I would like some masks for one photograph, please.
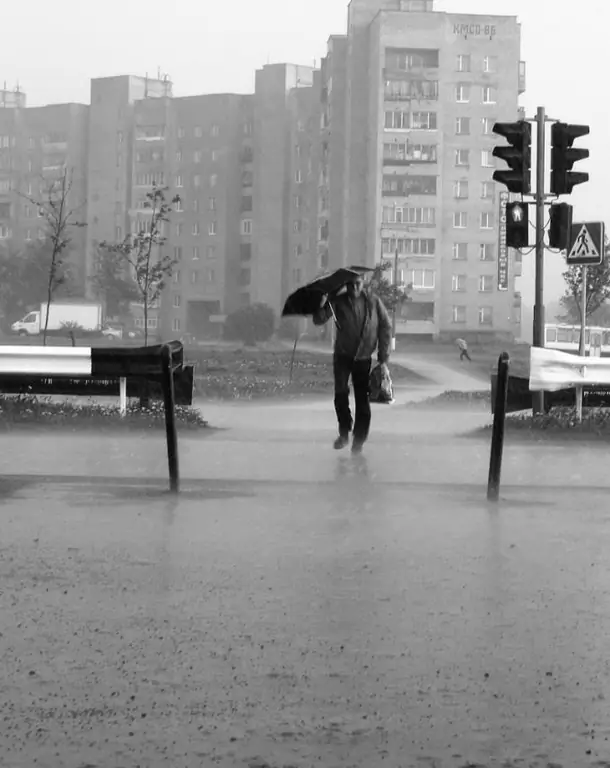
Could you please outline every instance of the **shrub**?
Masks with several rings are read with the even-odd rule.
[[[164,406],[160,403],[154,402],[145,408],[134,402],[128,404],[126,415],[121,418],[118,405],[106,405],[97,403],[91,400],[85,403],[61,402],[52,402],[51,398],[26,395],[15,397],[0,396],[0,429],[8,430],[19,426],[45,426],[49,425],[65,427],[75,430],[80,428],[105,427],[135,429],[163,429],[165,425]],[[188,429],[199,429],[209,426],[198,410],[190,407],[176,406],[175,413],[178,427]]]
[[[225,339],[232,341],[242,341],[247,345],[252,346],[259,342],[269,341],[275,330],[275,314],[272,308],[265,304],[257,303],[240,309],[228,316],[224,326]]]

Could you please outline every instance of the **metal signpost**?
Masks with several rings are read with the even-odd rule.
[[[605,227],[604,222],[573,223],[571,230],[566,259],[568,266],[581,265],[581,321],[579,351],[579,357],[586,357],[586,323],[588,266],[598,266],[603,262]],[[576,408],[578,421],[582,422],[583,387],[579,385],[576,389]]]

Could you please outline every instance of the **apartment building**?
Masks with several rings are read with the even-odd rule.
[[[71,223],[85,224],[87,220],[86,163],[88,148],[88,106],[79,104],[60,104],[26,109],[26,95],[21,91],[10,94],[5,91],[0,97],[0,241],[10,241],[17,249],[46,236],[46,225],[40,209],[33,201],[44,204],[53,185],[68,168],[70,188],[66,201],[67,209],[73,212]],[[84,227],[72,227],[68,234],[71,239],[70,250],[73,277],[76,285],[84,290],[86,279],[83,256],[86,246],[86,236]]]
[[[393,262],[398,251],[398,282],[411,286],[411,301],[404,305],[397,327],[399,333],[447,337],[472,334],[516,335],[521,313],[513,285],[521,264],[502,246],[500,221],[506,198],[491,180],[495,169],[493,123],[519,119],[518,98],[525,89],[525,70],[520,58],[520,27],[515,17],[448,14],[434,11],[434,0],[352,0],[349,9],[347,38],[332,38],[322,70],[322,91],[326,103],[322,131],[329,146],[325,162],[330,172],[326,188],[334,215],[330,215],[328,238],[336,244],[328,249],[333,265],[352,263],[375,264],[381,259]],[[325,251],[326,239],[320,237],[319,249]]]

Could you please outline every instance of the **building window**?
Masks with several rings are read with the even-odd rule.
[[[176,284],[180,283],[181,275],[181,274],[180,270],[178,270],[173,273],[173,283]]]
[[[177,174],[175,180],[175,187],[178,188],[182,188],[183,186],[183,178],[181,174]]]
[[[181,237],[183,233],[183,225],[181,222],[176,224],[176,237]]]
[[[251,243],[240,243],[240,259],[244,261],[250,260],[252,253],[252,247]]]
[[[200,209],[199,203],[199,199],[195,198],[193,201],[193,210],[195,213],[199,212],[199,207]]]
[[[195,138],[201,138],[203,134],[203,132],[201,126],[196,126],[194,129],[194,134]]]
[[[244,135],[249,136],[251,136],[253,132],[253,123],[250,121],[246,121],[243,126],[243,131]]]
[[[402,197],[416,195],[436,195],[437,191],[437,177],[430,175],[406,175],[388,174],[383,177],[382,195],[387,196],[397,196]]]
[[[176,160],[177,162],[181,162],[183,158],[183,155],[182,150],[177,150],[176,153]]]
[[[459,261],[463,261],[467,260],[468,256],[468,243],[454,243],[452,251],[453,255],[453,260]]]
[[[173,298],[173,307],[178,309],[181,305],[181,297],[179,294],[175,294]]]
[[[173,321],[173,331],[180,331],[181,329],[181,322],[179,318],[174,318]]]
[[[467,283],[467,276],[462,274],[453,274],[452,277],[452,292],[465,292]]]
[[[456,102],[461,103],[468,103],[470,100],[470,85],[466,84],[457,84],[455,91],[455,98]]]
[[[123,237],[122,236],[122,227],[120,226],[116,226],[115,229],[115,238],[117,242],[118,242],[122,241]]]
[[[201,177],[199,174],[195,174],[193,178],[193,186],[196,188],[200,187],[201,183]]]
[[[493,323],[493,308],[488,306],[479,307],[478,313],[479,319],[479,325],[484,326],[491,326]]]
[[[397,161],[409,161],[415,163],[433,163],[437,162],[437,145],[433,144],[416,144],[408,142],[388,142],[384,143],[384,160]]]
[[[182,258],[182,247],[180,246],[175,246],[174,249],[174,260],[179,262]]]
[[[252,219],[243,219],[241,222],[241,235],[247,236],[252,234]]]
[[[466,229],[468,224],[468,214],[462,210],[458,212],[454,212],[453,217],[453,227],[457,229]]]
[[[435,271],[427,269],[416,269],[411,272],[411,282],[413,289],[424,290],[430,290],[435,288]]]
[[[382,217],[384,223],[399,224],[409,224],[423,226],[434,226],[436,217],[434,208],[427,207],[413,208],[407,208],[399,206],[384,206],[383,210]]]
[[[191,283],[195,285],[198,281],[199,277],[199,273],[196,269],[191,272]]]
[[[493,200],[495,193],[495,184],[492,182],[486,181],[481,183],[481,198],[487,200]]]
[[[252,195],[243,195],[241,199],[241,213],[251,212],[253,207],[253,200]]]
[[[294,198],[294,205],[295,209],[300,209],[301,207],[301,198],[299,195],[295,195]]]
[[[206,251],[206,258],[209,259],[214,259],[216,256],[216,246],[212,245],[208,245]]]
[[[27,229],[25,237],[26,242],[27,241],[31,241],[32,239],[31,230],[29,229]]]
[[[216,186],[218,178],[217,174],[212,174],[209,179],[210,187],[212,188]]]
[[[470,157],[469,156],[469,150],[465,149],[459,149],[455,151],[455,165],[458,166],[465,167],[469,166]]]
[[[192,232],[193,236],[198,236],[201,234],[200,230],[200,226],[199,222],[195,222],[192,226]]]
[[[218,210],[217,209],[216,204],[216,198],[214,197],[210,197],[209,200],[209,210],[214,211]]]
[[[493,229],[494,223],[494,215],[490,212],[482,212],[480,219],[480,229]]]
[[[217,235],[217,222],[213,221],[209,223],[208,232],[208,234],[211,236]]]
[[[296,235],[297,234],[301,232],[302,225],[301,224],[301,220],[295,220],[293,223],[293,231]]]
[[[457,117],[456,120],[456,135],[470,135],[470,117]]]
[[[490,275],[480,275],[479,278],[479,292],[491,292],[493,289],[493,277]]]
[[[495,163],[494,158],[491,151],[487,150],[483,150],[481,154],[481,163],[482,167],[491,168],[495,167]]]
[[[429,238],[382,238],[382,250],[384,254],[394,254],[398,251],[399,254],[405,255],[434,256],[436,249],[436,240]]]
[[[182,212],[184,211],[182,199],[178,199],[175,204],[175,212]],[[143,208],[145,209],[150,208],[150,204],[147,200],[138,202],[138,208]]]
[[[482,90],[482,100],[484,104],[495,104],[497,100],[496,97],[496,89],[491,86],[484,86]]]
[[[482,135],[493,135],[493,127],[496,121],[495,118],[484,117],[486,118],[482,118]]]
[[[454,183],[454,197],[457,199],[467,199],[469,196],[469,185],[468,181],[461,180]]]
[[[178,138],[184,138],[185,134],[185,130],[184,127],[179,127],[177,133]]]
[[[452,306],[452,322],[455,324],[465,324],[467,315],[465,306]]]
[[[218,157],[218,153],[217,150],[212,150],[211,153],[211,162],[216,162]]]
[[[486,243],[480,245],[479,254],[480,261],[485,261],[489,262],[495,260],[495,248],[494,244]]]
[[[200,256],[200,250],[198,246],[194,246],[192,250],[192,259],[195,260],[199,260]]]
[[[214,269],[212,268],[211,268],[207,270],[206,278],[206,282],[210,284],[214,284],[216,281],[216,274]]]
[[[297,244],[294,248],[294,256],[297,258],[301,256],[302,254],[302,248],[301,244]]]
[[[483,59],[483,72],[488,73],[493,73],[497,72],[498,59],[497,56],[485,56]]]
[[[295,183],[299,184],[302,183],[303,178],[302,177],[302,172],[299,168],[295,172]]]
[[[214,137],[218,137],[220,134],[220,126],[216,124],[213,124],[211,128],[211,135]]]
[[[457,56],[456,67],[456,72],[471,72],[471,56],[467,54],[460,54]]]
[[[193,157],[194,163],[200,163],[202,159],[202,154],[201,150],[196,150],[194,153]]]

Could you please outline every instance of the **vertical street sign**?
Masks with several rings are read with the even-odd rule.
[[[596,266],[602,264],[604,257],[604,246],[605,226],[603,222],[588,222],[586,223],[573,223],[567,251],[568,251],[566,260],[568,265],[585,265]]]
[[[498,264],[498,291],[508,291],[509,287],[509,263],[507,241],[507,207],[509,199],[509,192],[500,192],[499,233]]]

